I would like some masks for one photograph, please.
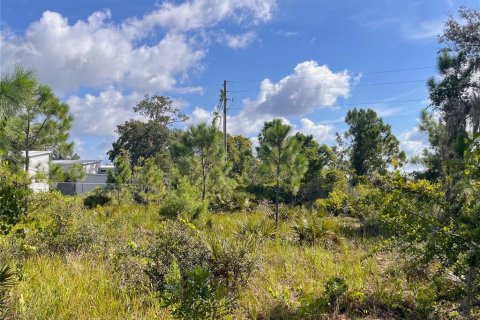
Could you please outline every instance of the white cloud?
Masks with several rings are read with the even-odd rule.
[[[293,31],[288,31],[281,29],[276,32],[277,35],[289,38],[296,37],[300,36],[301,34],[299,32]]]
[[[211,124],[213,117],[213,113],[206,110],[202,108],[197,106],[194,110],[189,116],[190,117],[188,121],[185,123],[188,125],[196,125],[202,123]]]
[[[338,97],[348,98],[350,93],[351,80],[351,76],[346,70],[341,72],[335,73],[330,70],[326,65],[320,65],[314,61],[305,61],[296,66],[293,73],[281,79],[278,83],[274,83],[267,79],[263,80],[260,85],[259,93],[256,99],[252,100],[247,99],[243,101],[243,108],[237,115],[227,118],[227,124],[229,131],[242,134],[249,136],[260,131],[264,122],[277,117],[300,116],[314,111],[319,108],[332,107],[337,101]]]
[[[72,129],[73,134],[100,135],[114,137],[117,125],[127,120],[133,118],[141,118],[133,111],[133,107],[142,97],[135,93],[126,96],[116,89],[111,87],[106,90],[101,92],[98,96],[87,94],[82,97],[76,96],[71,96],[66,102],[70,105],[70,109],[74,116],[74,125]]]
[[[428,139],[425,133],[421,132],[417,126],[412,128],[404,131],[400,134],[398,138],[400,142],[400,149],[406,153],[409,158],[422,155],[424,149],[429,147],[428,143]]]
[[[441,34],[444,26],[443,16],[441,19],[436,19],[423,21],[415,25],[403,25],[403,33],[406,38],[414,40],[421,40],[432,39],[437,37],[437,35]]]
[[[176,78],[183,75],[198,66],[205,54],[204,50],[194,49],[184,35],[168,32],[157,44],[134,47],[135,39],[128,37],[121,28],[108,22],[111,13],[107,10],[93,13],[86,21],[79,21],[71,26],[66,18],[58,13],[46,11],[39,20],[29,26],[24,37],[11,38],[2,42],[1,51],[4,63],[17,63],[31,67],[37,71],[40,81],[50,85],[58,92],[70,92],[82,87],[91,87],[102,88],[112,84],[116,84],[145,92],[174,89],[177,84]]]
[[[303,118],[300,120],[301,126],[298,131],[302,133],[307,135],[311,135],[320,143],[327,143],[333,141],[335,137],[333,131],[334,131],[334,127],[330,125],[322,124],[317,124],[307,118]]]
[[[213,27],[225,19],[247,27],[252,24],[267,22],[271,19],[277,0],[193,0],[177,4],[165,2],[156,9],[139,18],[129,18],[119,24],[113,23],[109,9],[93,12],[86,21],[80,20],[72,24],[67,18],[56,12],[45,11],[40,19],[30,24],[24,35],[15,36],[4,31],[0,40],[0,47],[2,59],[2,68],[9,64],[20,64],[36,69],[40,81],[53,87],[57,93],[71,93],[82,87],[103,89],[110,85],[142,92],[178,91],[198,93],[202,88],[182,88],[182,80],[188,79],[189,74],[203,68],[201,63],[207,52],[209,41],[197,41],[204,36],[204,29]],[[227,45],[238,48],[248,45],[254,38],[253,32],[246,32],[237,36],[230,36]],[[161,36],[157,42],[149,43],[141,40],[152,35]],[[193,30],[197,33],[186,33]],[[250,21],[246,26],[244,21]]]
[[[79,138],[75,138],[73,139],[74,147],[74,152],[81,156],[83,156],[83,155],[85,151],[85,142]]]
[[[256,37],[255,33],[251,32],[247,32],[247,33],[236,35],[225,34],[223,38],[228,47],[235,49],[239,49],[247,47],[255,38]]]
[[[276,0],[194,0],[184,2],[178,5],[172,2],[163,2],[158,9],[146,15],[140,19],[136,18],[128,20],[124,27],[131,35],[143,35],[157,26],[165,27],[178,32],[183,32],[210,27],[226,19],[232,20],[240,24],[246,21],[251,24],[256,24],[266,22],[271,19],[276,6]]]

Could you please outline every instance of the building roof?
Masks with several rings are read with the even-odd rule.
[[[90,164],[99,163],[102,161],[100,160],[52,160],[54,161],[50,161],[54,164],[64,165],[73,164],[80,164],[85,165]]]
[[[29,152],[29,156],[30,158],[40,156],[47,155],[51,154],[51,151],[38,151],[30,150]],[[22,151],[22,156],[26,157],[26,151]]]

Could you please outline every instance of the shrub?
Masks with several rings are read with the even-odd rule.
[[[235,211],[245,211],[250,209],[255,205],[252,201],[255,197],[250,193],[239,190],[234,191],[227,194],[215,194],[210,202],[210,208],[214,211],[234,212]]]
[[[22,216],[26,213],[28,197],[31,193],[28,187],[28,181],[26,175],[22,172],[12,173],[7,163],[2,161],[0,165],[0,233],[5,235],[9,233],[12,227],[19,222]]]
[[[361,223],[364,236],[369,235],[373,236],[382,234],[384,235],[388,235],[388,229],[384,219],[382,216],[381,211],[387,202],[391,197],[391,195],[371,186],[358,184],[353,193],[352,201],[353,205],[352,215],[357,218]]]
[[[100,187],[96,187],[94,190],[85,197],[83,203],[86,208],[92,209],[97,207],[98,206],[103,206],[111,203],[112,202],[112,198],[104,189]]]
[[[341,239],[338,233],[338,225],[332,218],[321,218],[315,215],[305,215],[305,214],[296,218],[292,226],[295,236],[295,240],[302,244],[306,244],[313,245],[320,242],[327,247],[332,247],[341,243]]]
[[[256,222],[251,220],[247,220],[240,225],[237,234],[241,237],[247,237],[247,238],[251,237],[257,240],[262,240],[273,239],[277,234],[277,229],[274,222],[267,220],[263,220]]]
[[[340,277],[335,277],[326,281],[324,285],[325,287],[325,297],[328,308],[336,314],[339,310],[343,300],[345,299],[348,290],[348,286],[344,278]]]
[[[338,190],[334,190],[329,194],[328,198],[322,199],[322,198],[315,200],[315,206],[320,214],[326,215],[324,214],[332,215],[336,216],[349,213],[350,211],[347,200],[347,195],[345,192]]]
[[[173,221],[169,220],[164,222],[161,230],[154,241],[144,246],[129,245],[124,252],[117,255],[115,264],[118,271],[131,273],[131,275],[123,275],[124,283],[128,286],[135,283],[140,286],[139,290],[148,286],[159,292],[163,304],[172,308],[174,317],[185,319],[217,319],[232,312],[238,298],[239,289],[246,284],[257,266],[256,257],[253,253],[253,242],[240,241],[230,242],[213,238],[207,239],[191,224],[185,221]],[[146,284],[143,277],[137,272],[142,269],[151,284]]]
[[[174,218],[180,216],[189,221],[192,221],[196,219],[201,215],[207,212],[207,207],[208,205],[206,201],[202,201],[198,192],[186,179],[181,179],[178,188],[167,195],[160,207],[160,214],[167,217]]]
[[[26,240],[29,245],[33,245],[42,251],[56,253],[64,253],[90,249],[95,246],[103,243],[104,236],[96,217],[93,212],[84,210],[76,198],[63,197],[59,192],[39,194],[35,200],[36,211],[42,212],[36,216],[38,220],[32,237],[28,237]]]
[[[215,237],[208,240],[208,246],[210,250],[211,257],[209,263],[209,267],[212,273],[215,278],[224,280],[229,290],[235,292],[245,285],[257,267],[257,258],[254,252],[255,241],[247,241],[221,240]]]
[[[0,318],[5,318],[8,311],[7,308],[7,301],[8,293],[13,286],[15,282],[15,276],[13,270],[7,265],[2,264],[0,260]]]
[[[210,272],[202,267],[198,266],[192,271],[182,276],[179,268],[174,260],[167,276],[167,289],[162,295],[162,300],[165,306],[173,307],[173,317],[181,319],[196,320],[213,319],[211,320],[221,319],[230,314],[235,305],[236,300],[236,296],[229,294],[227,287],[221,280],[211,276]]]
[[[171,267],[172,261],[176,261],[181,273],[185,275],[190,273],[198,266],[207,267],[210,257],[210,253],[206,244],[195,229],[193,229],[190,225],[176,221],[167,221],[164,225],[156,240],[147,248],[144,254],[149,260],[149,264],[146,271],[156,289],[161,291],[166,289],[166,282],[165,278]]]

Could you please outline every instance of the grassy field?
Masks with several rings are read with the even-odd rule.
[[[434,307],[429,299],[429,284],[415,274],[423,272],[412,270],[394,252],[377,251],[382,239],[363,236],[356,221],[347,217],[325,217],[324,229],[319,232],[314,243],[299,241],[299,235],[295,228],[300,210],[290,209],[275,229],[269,208],[259,208],[255,211],[223,214],[206,214],[192,224],[181,221],[206,239],[216,238],[226,242],[239,242],[254,239],[250,254],[255,260],[249,278],[240,288],[234,309],[225,317],[233,319],[397,319],[406,318],[415,319],[428,318]],[[17,266],[18,280],[8,299],[9,317],[16,319],[171,319],[173,307],[164,305],[160,293],[154,289],[142,267],[142,263],[132,258],[120,259],[129,250],[148,246],[167,223],[166,219],[160,216],[156,206],[115,205],[89,210],[82,207],[80,199],[49,196],[33,209],[28,221],[17,226],[9,236],[1,238],[2,255],[10,258],[11,264]]]

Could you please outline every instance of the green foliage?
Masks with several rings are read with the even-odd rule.
[[[83,165],[78,163],[74,163],[74,164],[70,166],[68,170],[64,174],[63,181],[73,182],[82,181],[86,176]]]
[[[234,136],[228,135],[227,137],[228,153],[227,151],[228,160],[231,166],[231,170],[229,175],[236,180],[238,184],[244,185],[247,183],[248,175],[252,168],[252,166],[256,160],[253,155],[252,148],[252,144],[251,140],[246,137],[239,135]]]
[[[95,208],[99,206],[104,206],[111,203],[112,199],[110,195],[106,192],[104,188],[101,187],[97,187],[93,190],[84,198],[83,203],[85,207],[91,209]]]
[[[28,187],[28,179],[25,173],[17,170],[13,167],[14,173],[7,162],[2,161],[0,164],[0,233],[7,234],[14,225],[17,224],[26,213],[28,198],[31,193],[30,189]]]
[[[300,244],[314,245],[320,243],[329,248],[333,247],[341,243],[341,238],[338,233],[338,225],[330,218],[321,218],[315,215],[306,215],[304,214],[297,217],[293,223],[292,226],[295,236],[295,240]]]
[[[7,303],[8,293],[15,283],[15,275],[13,271],[9,266],[4,264],[0,262],[0,317],[5,317],[8,311],[7,307]]]
[[[215,194],[213,198],[209,202],[209,208],[214,211],[221,212],[248,211],[247,210],[252,208],[254,204],[252,201],[255,197],[251,194],[247,192],[240,190],[236,189],[231,191],[227,190],[228,192],[219,193]]]
[[[377,116],[376,112],[371,109],[366,110],[360,109],[348,110],[345,120],[349,128],[344,137],[347,139],[352,138],[348,148],[351,165],[357,175],[362,176],[369,175],[375,172],[385,173],[388,165],[394,161],[405,160],[405,154],[399,151],[399,143],[395,136],[392,134],[390,125],[384,124],[383,120]]]
[[[136,165],[141,158],[147,159],[152,158],[161,159],[162,164],[168,164],[170,160],[169,146],[173,143],[175,134],[173,131],[163,124],[153,121],[143,122],[139,120],[130,120],[121,125],[117,126],[118,139],[112,145],[112,150],[108,151],[109,158],[112,162],[127,151],[130,156],[129,158],[131,166]],[[161,167],[165,170],[165,166]]]
[[[258,266],[257,256],[254,253],[256,242],[251,240],[231,240],[221,239],[217,236],[213,236],[206,241],[210,252],[209,269],[214,277],[222,281],[230,292],[238,292],[239,289],[246,285],[248,281],[256,270]]]
[[[134,107],[134,111],[148,118],[152,121],[166,126],[172,124],[176,122],[182,122],[186,121],[190,118],[180,112],[179,108],[174,106],[174,102],[171,98],[164,96],[160,96],[156,95],[150,96],[148,94]]]
[[[164,305],[173,307],[173,316],[178,319],[196,319],[200,320],[207,319],[222,319],[230,313],[235,305],[235,297],[228,294],[228,290],[224,284],[211,276],[208,271],[199,266],[182,278],[180,271],[175,262],[173,262],[167,278],[168,289],[163,293],[162,298]]]
[[[340,215],[350,213],[350,209],[347,203],[347,194],[340,190],[334,190],[329,193],[329,197],[324,199],[320,198],[315,201],[315,206],[319,213],[325,215],[327,214],[336,216]]]
[[[201,199],[205,200],[217,193],[222,194],[233,189],[235,183],[229,179],[227,174],[230,169],[229,164],[225,162],[225,156],[224,149],[222,145],[220,132],[213,126],[208,126],[205,124],[198,125],[189,127],[188,131],[183,134],[180,141],[175,147],[174,151],[175,157],[178,163],[180,174],[189,178],[190,182],[197,187],[201,192]]]
[[[307,183],[316,177],[316,176],[323,168],[330,167],[335,163],[336,157],[334,153],[331,148],[326,145],[321,145],[314,139],[312,135],[305,135],[299,132],[297,132],[293,137],[300,143],[302,151],[300,152],[307,158],[308,164],[308,168],[303,178],[303,183]]]
[[[38,251],[49,253],[61,253],[76,252],[86,250],[91,250],[102,245],[104,240],[104,232],[96,220],[93,212],[82,210],[81,204],[75,199],[69,199],[58,193],[38,194],[33,204],[37,212],[42,212],[41,223],[36,224],[36,229],[30,237],[26,239],[28,244],[36,247]]]
[[[169,193],[162,202],[159,211],[161,215],[172,218],[181,217],[190,221],[197,219],[201,215],[207,212],[208,204],[205,200],[202,200],[198,189],[193,187],[186,178],[181,178],[177,189]]]
[[[122,156],[118,156],[114,163],[114,169],[108,171],[107,183],[113,185],[116,191],[117,196],[117,200],[119,203],[121,198],[120,196],[122,191],[128,190],[128,185],[131,181],[130,180],[132,176],[132,172],[129,165],[128,159]]]
[[[44,85],[36,85],[33,93],[28,102],[19,106],[17,115],[7,122],[7,130],[11,131],[12,135],[8,137],[12,152],[17,153],[25,150],[25,166],[29,168],[29,151],[34,150],[55,149],[59,152],[66,153],[71,153],[73,150],[73,143],[68,143],[69,133],[73,120],[69,112],[69,107],[66,103],[62,103],[49,87]]]
[[[352,215],[358,219],[361,224],[362,230],[364,236],[389,236],[396,229],[388,222],[388,218],[383,216],[384,205],[391,200],[392,194],[379,188],[363,183],[357,185],[354,190],[350,200],[351,202]]]
[[[327,280],[324,285],[325,287],[325,296],[327,303],[328,307],[336,313],[338,313],[341,304],[343,299],[345,299],[346,294],[348,290],[348,285],[344,278],[338,277],[334,277],[334,278]]]
[[[166,188],[164,182],[164,174],[156,164],[153,159],[147,159],[142,166],[138,166],[134,167],[131,182],[135,200],[140,203],[146,204],[153,203],[159,203],[160,200],[166,192]]]
[[[146,257],[149,261],[145,271],[149,277],[155,289],[160,292],[164,304],[173,308],[173,315],[178,318],[185,319],[216,319],[231,313],[238,296],[238,290],[246,284],[256,266],[256,260],[252,245],[244,242],[232,243],[213,238],[207,241],[191,224],[175,221],[168,221],[154,242],[142,252],[136,253]]]
[[[264,219],[260,221],[256,222],[257,221],[251,220],[244,221],[239,227],[237,233],[241,238],[245,237],[247,238],[252,238],[259,241],[262,241],[275,238],[277,234],[277,229],[274,223],[268,220]]]
[[[132,120],[128,121],[117,127],[118,139],[112,145],[112,150],[108,151],[109,158],[112,161],[126,152],[131,156],[129,158],[131,166],[138,164],[140,159],[156,159],[157,164],[163,169],[165,173],[169,173],[172,168],[170,153],[170,148],[179,135],[180,131],[170,128],[171,123],[187,121],[189,117],[181,113],[178,108],[173,105],[173,100],[168,97],[155,95],[151,96],[147,95],[134,107],[134,111],[148,118],[148,121]]]
[[[0,157],[3,159],[11,155],[4,153],[4,150],[11,150],[11,143],[15,134],[9,123],[18,113],[22,106],[30,103],[35,91],[36,83],[34,74],[32,70],[26,69],[20,66],[15,66],[11,72],[3,72],[0,81]]]
[[[307,162],[305,157],[300,153],[301,149],[300,143],[293,137],[289,137],[292,128],[291,126],[282,124],[281,119],[275,119],[270,122],[266,122],[262,131],[259,135],[259,140],[260,144],[257,151],[259,159],[261,160],[265,179],[269,184],[275,185],[276,191],[275,201],[276,205],[275,218],[276,223],[278,223],[278,211],[280,191],[280,187],[286,187],[291,190],[293,194],[297,193],[300,186],[300,182],[307,169]]]

